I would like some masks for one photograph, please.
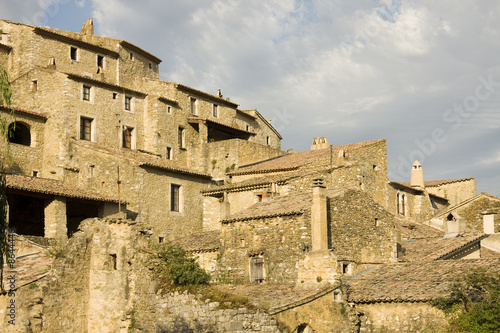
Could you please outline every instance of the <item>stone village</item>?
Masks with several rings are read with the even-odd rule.
[[[314,138],[308,152],[281,151],[281,136],[257,109],[245,110],[218,91],[212,94],[178,83],[159,80],[159,58],[126,41],[94,35],[93,20],[89,19],[78,33],[0,20],[0,65],[8,71],[12,87],[16,123],[9,141],[13,163],[3,149],[0,157],[5,165],[10,228],[15,230],[16,269],[8,271],[16,273],[16,325],[8,325],[9,295],[0,295],[0,331],[6,332],[280,332],[283,322],[292,332],[344,332],[419,331],[447,326],[445,313],[429,304],[430,299],[449,293],[450,279],[478,266],[500,272],[500,198],[484,193],[477,194],[474,178],[425,181],[422,165],[416,160],[405,184],[387,179],[386,139],[332,146],[325,137]],[[156,292],[147,253],[141,250],[151,243],[176,243],[197,257],[201,266],[212,275],[212,280],[267,304],[266,309],[223,309],[215,302],[204,302],[189,294]],[[65,245],[65,257],[53,259],[45,250],[56,242]],[[9,108],[0,105],[0,116],[14,124]]]

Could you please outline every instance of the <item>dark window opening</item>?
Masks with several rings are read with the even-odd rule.
[[[111,258],[111,265],[113,269],[113,270],[117,270],[117,255],[115,254],[110,254]]]
[[[79,230],[79,227],[82,221],[88,218],[93,218],[98,217],[100,204],[95,202],[81,201],[74,199],[68,199],[66,204],[67,218],[67,233],[68,237],[70,237]]]
[[[80,139],[83,140],[91,141],[92,137],[92,125],[93,119],[84,117],[81,117],[80,122]]]
[[[9,228],[15,230],[17,234],[24,235],[39,236],[43,237],[45,225],[44,222],[44,214],[45,200],[41,198],[30,197],[21,195],[7,193],[7,197],[9,206]]]
[[[77,48],[73,47],[71,47],[70,50],[70,56],[71,60],[75,60],[73,61],[79,60],[77,59],[78,51],[77,53]]]
[[[133,60],[134,58],[134,54],[133,53],[129,53],[130,60]]]
[[[213,115],[214,117],[218,117],[218,106],[217,104],[213,104]]]
[[[178,129],[178,144],[179,148],[185,148],[184,128],[180,127]]]
[[[159,237],[159,243],[163,243],[164,241],[164,237]]]
[[[166,159],[167,159],[171,160],[172,158],[172,149],[171,147],[167,147],[166,152]]]
[[[153,64],[149,63],[149,69],[152,69],[152,65]]]
[[[172,184],[171,185],[171,211],[178,212],[179,212],[180,208],[180,185]]]
[[[344,263],[340,264],[342,265],[342,274],[347,274],[348,272],[349,264]]]
[[[454,216],[450,213],[447,217],[447,221],[453,221],[454,220]]]
[[[17,122],[19,123],[11,123],[9,126],[9,142],[27,146],[31,146],[31,136],[30,131],[27,125]]]
[[[117,97],[117,93],[113,93],[113,98],[115,101]]]
[[[38,171],[33,171],[32,174],[33,177],[38,177]]]
[[[97,57],[97,64],[98,68],[101,68],[101,70],[104,66],[103,67],[104,63],[104,57],[99,55]]]
[[[32,91],[37,91],[38,89],[38,82],[37,80],[33,80],[32,83]]]

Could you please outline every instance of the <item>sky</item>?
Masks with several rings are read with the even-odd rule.
[[[476,177],[478,191],[500,196],[500,0],[444,0],[270,0],[266,1],[240,0],[17,0],[0,0],[0,18],[63,30],[80,31],[83,22],[92,16],[96,34],[126,40],[161,58],[160,79],[181,83],[215,95],[218,89],[243,109],[257,109],[283,136],[282,149],[309,150],[314,137],[324,136],[334,145],[385,138],[387,142],[389,179],[396,181],[410,181],[410,164],[419,159],[426,180]]]

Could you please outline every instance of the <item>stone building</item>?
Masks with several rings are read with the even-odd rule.
[[[0,156],[11,176],[7,180],[12,227],[27,235],[63,238],[77,230],[79,222],[86,218],[107,216],[122,210],[130,218],[148,222],[158,242],[201,230],[203,217],[201,191],[239,165],[281,155],[280,135],[257,110],[243,110],[219,91],[213,95],[181,84],[159,80],[159,58],[126,41],[94,35],[92,19],[84,24],[80,33],[63,31],[0,20],[0,64],[8,71],[14,92],[12,101],[17,120],[10,142],[14,162],[11,166],[5,153]],[[7,108],[0,108],[0,115],[14,125]],[[31,212],[29,220],[24,219],[26,210]]]

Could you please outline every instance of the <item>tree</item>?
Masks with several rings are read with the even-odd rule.
[[[7,212],[8,206],[6,192],[6,188],[5,169],[0,159],[0,292],[5,293],[3,282],[3,269],[5,260],[9,255],[8,230],[8,220]],[[0,106],[4,105],[8,107],[10,106],[12,92],[8,74],[3,67],[0,66]],[[10,148],[8,139],[9,133],[9,124],[7,120],[0,117],[0,140],[5,141],[0,144],[5,145],[5,150],[11,161],[12,158],[10,152]],[[11,110],[11,116],[15,116],[13,110]]]
[[[478,268],[463,276],[456,281],[451,285],[451,292],[450,296],[433,300],[431,304],[441,309],[447,314],[451,314],[450,327],[450,332],[476,332],[474,333],[500,332],[500,277],[498,272],[489,271],[483,268]]]

